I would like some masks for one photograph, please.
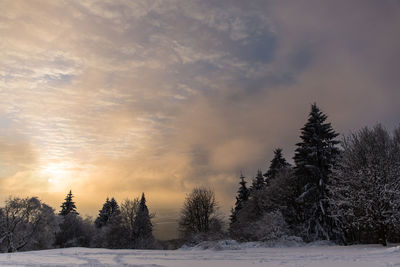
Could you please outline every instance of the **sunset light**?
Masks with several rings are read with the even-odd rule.
[[[215,201],[214,227],[228,232],[242,203],[237,200],[240,183],[246,183],[251,192],[258,180],[261,189],[266,184],[271,162],[278,155],[284,167],[291,168],[285,175],[296,177],[297,181],[307,180],[298,169],[312,166],[298,155],[310,153],[310,158],[320,156],[315,147],[336,147],[327,154],[333,158],[342,156],[342,139],[364,129],[365,134],[385,136],[395,144],[400,118],[400,2],[393,0],[284,1],[196,0],[0,0],[0,207],[4,207],[11,197],[34,197],[52,207],[56,216],[61,215],[64,201],[74,202],[81,225],[90,221],[92,227],[100,229],[110,218],[95,222],[107,209],[137,207],[142,200],[142,212],[152,220],[155,238],[162,240],[178,239],[183,232],[180,217],[187,197],[195,193]],[[325,115],[333,134],[323,127],[325,140],[310,148],[302,144],[314,132],[305,126],[310,118],[320,122]],[[318,170],[324,177],[314,177],[323,191],[336,163],[327,156],[327,170]],[[296,187],[279,185],[301,197],[303,189],[312,187],[299,181]],[[291,205],[279,203],[268,211],[268,215],[280,222],[279,208]],[[324,214],[326,197],[322,192],[319,201],[309,207],[322,207],[314,214]],[[292,196],[293,206],[303,202]],[[332,238],[317,232],[316,236],[326,239]],[[240,229],[250,236],[256,231]],[[309,227],[319,227],[319,223],[311,222]],[[255,204],[265,207],[267,200]],[[297,216],[304,219],[309,215],[305,213]],[[131,222],[131,236],[136,229]],[[391,183],[384,188],[395,188]],[[362,127],[375,130],[370,133]]]

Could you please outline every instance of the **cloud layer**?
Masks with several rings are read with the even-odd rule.
[[[259,168],[266,170],[274,148],[283,147],[288,159],[292,157],[294,145],[298,140],[299,130],[306,119],[310,103],[316,101],[329,116],[335,128],[342,134],[380,121],[390,128],[399,123],[400,75],[400,3],[394,0],[376,1],[340,1],[323,2],[315,0],[290,2],[278,1],[189,1],[185,0],[155,1],[6,1],[0,3],[0,155],[0,193],[4,198],[8,195],[37,195],[57,207],[69,189],[74,191],[80,210],[94,215],[106,196],[114,195],[119,199],[136,196],[145,190],[153,210],[178,210],[185,196],[194,186],[209,185],[215,189],[224,212],[232,205],[240,171],[252,178]]]

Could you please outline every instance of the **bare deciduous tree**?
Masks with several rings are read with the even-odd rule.
[[[133,241],[134,235],[134,226],[135,218],[137,214],[139,207],[139,198],[138,198],[131,199],[126,199],[121,205],[121,218],[123,226],[129,231],[129,239]]]
[[[207,233],[210,229],[210,223],[215,216],[218,208],[214,192],[210,189],[205,188],[201,187],[202,188],[196,188],[187,196],[183,207],[181,211],[181,215],[179,225],[180,230],[185,237],[191,234],[202,233]]]

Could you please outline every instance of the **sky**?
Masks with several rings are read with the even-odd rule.
[[[228,215],[233,204],[241,170],[250,182],[259,168],[266,172],[275,148],[281,147],[288,161],[292,161],[294,150],[312,103],[316,102],[327,115],[335,130],[345,135],[364,127],[381,123],[390,130],[400,124],[400,0],[342,0],[330,1],[308,0],[288,1],[196,0],[75,0],[68,1],[36,0],[0,0],[0,200],[4,201],[8,196],[36,196],[57,209],[71,188],[80,213],[95,216],[107,197],[115,197],[117,201],[138,196],[145,191],[150,210],[159,222],[170,223],[179,211],[187,194],[195,187],[208,186],[215,190],[222,214]]]

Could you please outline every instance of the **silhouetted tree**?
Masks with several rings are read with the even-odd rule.
[[[118,216],[120,213],[119,207],[115,199],[113,197],[110,201],[108,197],[101,210],[99,210],[99,214],[95,221],[96,228],[100,228],[108,224],[108,223],[112,218],[114,216]]]
[[[244,177],[242,173],[240,177],[240,183],[239,181],[240,186],[237,192],[235,206],[231,211],[230,221],[230,225],[232,228],[232,224],[236,222],[237,214],[243,207],[243,205],[249,198],[250,192],[246,185],[245,177]]]
[[[193,234],[201,233],[205,233],[209,232],[210,228],[210,222],[213,217],[215,217],[217,209],[217,203],[215,199],[215,195],[213,190],[202,187],[200,188],[194,188],[192,192],[187,196],[184,204],[182,209],[179,224],[180,230],[183,235],[187,237]]]
[[[133,247],[134,245],[135,236],[134,225],[136,217],[138,213],[140,203],[138,198],[134,198],[133,200],[129,199],[124,200],[121,205],[121,222],[123,226],[126,230],[127,231],[127,235],[130,244],[129,247]]]
[[[70,213],[64,216],[61,216],[61,221],[59,225],[59,229],[55,236],[55,246],[63,248],[70,247],[86,247],[90,246],[92,238],[94,234],[94,230],[93,223],[90,218],[82,219],[78,214]]]
[[[59,213],[59,215],[65,216],[71,213],[78,215],[79,214],[76,210],[76,206],[74,201],[73,200],[72,201],[73,197],[71,190],[70,190],[65,199],[65,203],[64,201],[61,206],[61,210]]]
[[[122,222],[121,213],[117,202],[112,196],[111,200],[107,198],[95,221],[95,225],[97,229],[97,233],[95,237],[93,242],[94,246],[98,247],[115,248],[120,248],[129,247],[129,233],[127,233],[127,230]]]
[[[330,239],[332,235],[332,227],[329,214],[328,215],[327,190],[328,178],[331,173],[332,168],[339,153],[338,147],[339,141],[335,140],[338,135],[332,128],[331,124],[326,122],[327,116],[320,111],[316,104],[313,104],[306,124],[301,130],[301,136],[302,142],[298,143],[294,158],[295,164],[295,173],[298,183],[299,196],[297,200],[299,204],[299,216],[304,224],[304,238],[309,241],[321,239]]]
[[[151,222],[151,216],[147,207],[144,192],[142,195],[140,202],[135,219],[133,226],[133,228],[135,235],[135,248],[152,248],[154,245],[154,238],[152,232],[152,228],[153,226]]]
[[[59,229],[55,235],[55,246],[64,248],[67,247],[85,246],[89,246],[93,235],[92,222],[90,219],[83,219],[80,217],[75,204],[71,190],[70,190],[61,206],[61,210],[59,213],[60,217]]]
[[[272,159],[268,170],[264,175],[267,184],[278,175],[280,171],[286,168],[290,167],[290,165],[283,156],[282,153],[282,149],[280,148],[278,148],[274,150],[274,158]]]
[[[255,190],[259,190],[263,188],[265,184],[265,181],[262,173],[261,170],[258,170],[257,172],[257,176],[253,179],[251,189],[250,187],[250,191]]]

